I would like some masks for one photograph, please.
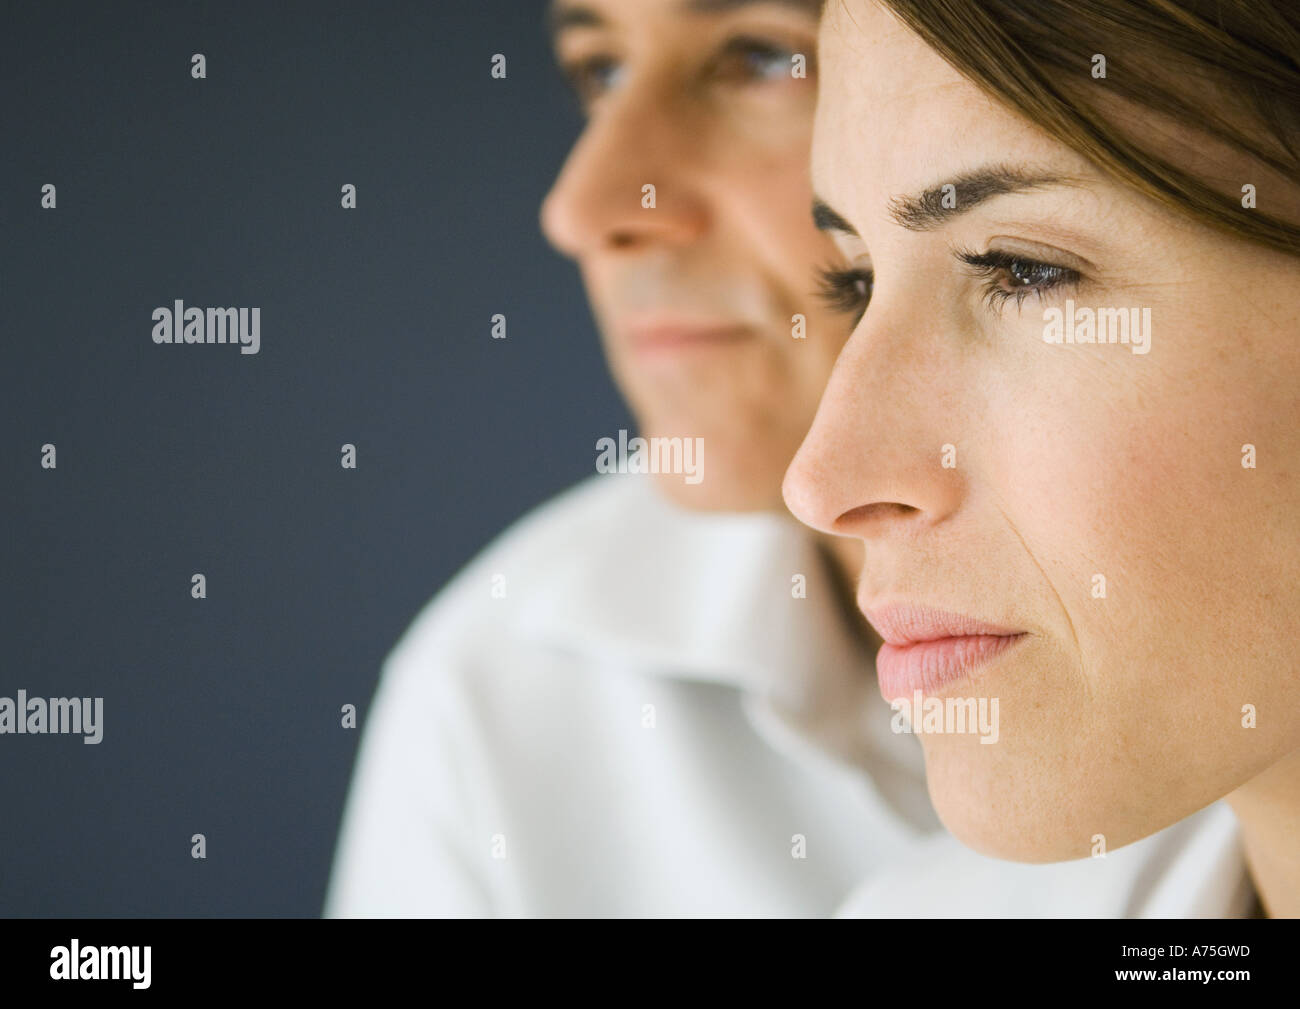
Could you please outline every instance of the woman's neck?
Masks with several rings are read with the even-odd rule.
[[[1240,822],[1249,869],[1266,912],[1271,917],[1300,918],[1300,749],[1227,795],[1227,800]]]

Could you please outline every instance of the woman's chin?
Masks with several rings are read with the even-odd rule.
[[[1024,863],[1045,863],[1097,857],[1138,839],[1148,833],[1123,810],[1110,803],[1090,784],[1053,777],[1035,780],[1028,769],[1048,763],[1050,758],[1038,761],[1018,755],[1007,759],[970,745],[969,737],[932,737],[923,740],[930,798],[945,828],[968,847],[985,856]]]

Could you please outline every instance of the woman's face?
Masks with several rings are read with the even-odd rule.
[[[1300,325],[1300,261],[1225,237],[1105,179],[1084,160],[987,96],[876,4],[831,1],[820,34],[822,75],[813,146],[812,188],[826,206],[818,216],[858,270],[875,275],[869,305],[838,360],[812,427],[785,479],[786,501],[806,524],[866,542],[857,603],[886,640],[878,670],[886,697],[997,698],[998,734],[991,746],[974,733],[921,732],[932,797],[948,828],[977,851],[1030,862],[1080,857],[1136,840],[1223,796],[1300,747]],[[1086,336],[1084,308],[1093,312],[1095,340],[1124,313],[1139,325],[1115,343],[1069,342]],[[1223,173],[1225,193],[1252,181]]]

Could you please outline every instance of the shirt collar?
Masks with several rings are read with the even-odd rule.
[[[795,705],[813,670],[859,666],[859,673],[870,673],[870,657],[848,626],[827,565],[811,532],[783,513],[691,513],[664,500],[649,479],[637,474],[607,474],[591,479],[609,482],[601,507],[588,509],[563,562],[538,575],[546,583],[530,593],[520,616],[520,627],[557,645],[584,651],[656,675],[722,683],[774,694]]]
[[[899,739],[890,728],[890,709],[876,686],[873,658],[844,605],[814,533],[782,513],[710,513],[685,511],[664,500],[644,474],[603,474],[587,480],[585,505],[547,552],[551,562],[532,576],[544,582],[528,591],[517,625],[536,640],[643,674],[733,686],[745,692],[747,710],[768,730],[859,769],[869,765],[916,821],[935,826],[923,785],[923,756],[915,738]]]

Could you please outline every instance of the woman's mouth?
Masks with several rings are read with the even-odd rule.
[[[865,616],[884,640],[877,657],[877,673],[880,690],[887,701],[903,698],[911,699],[916,690],[929,695],[973,673],[999,655],[1013,648],[1029,635],[1025,632],[991,624],[965,615],[908,605],[891,605],[864,611]]]

